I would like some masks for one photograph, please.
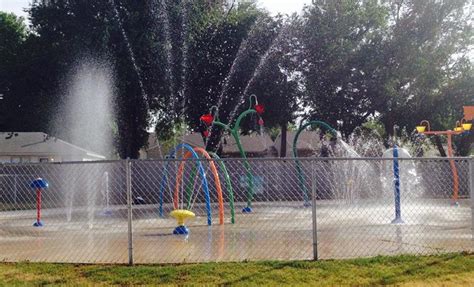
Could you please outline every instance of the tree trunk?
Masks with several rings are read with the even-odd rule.
[[[441,142],[441,140],[439,136],[435,136],[434,139],[436,147],[437,147],[441,157],[445,157],[447,156],[443,146]]]
[[[286,157],[287,147],[287,134],[288,122],[285,122],[280,125],[281,129],[281,140],[280,153],[280,157],[282,158]]]
[[[462,156],[462,157],[471,155],[470,154],[471,146],[474,142],[474,135],[471,131],[466,133],[462,134],[456,138],[453,142],[456,148],[456,152],[455,156]]]

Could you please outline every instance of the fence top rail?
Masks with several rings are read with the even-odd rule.
[[[125,159],[111,160],[89,161],[50,162],[46,163],[0,163],[0,167],[13,166],[25,166],[48,165],[68,165],[81,164],[85,165],[94,164],[108,164],[121,163],[128,161],[133,163],[140,162],[161,162],[165,163],[170,162],[195,161],[212,161],[235,162],[242,162],[246,160],[250,162],[294,162],[331,161],[392,161],[396,158],[391,157],[309,157],[295,158],[291,157],[283,158],[249,158],[245,159],[241,158],[231,158],[209,159],[203,158],[197,159],[193,158],[183,159],[176,158],[158,159]],[[443,162],[451,160],[456,161],[465,161],[474,160],[473,156],[469,157],[423,157],[401,158],[397,158],[400,161],[434,161]]]
[[[45,165],[58,165],[79,164],[109,164],[121,162],[125,161],[127,160],[119,159],[117,160],[108,160],[88,161],[71,161],[51,162],[30,162],[26,163],[24,162],[20,163],[16,163],[0,162],[0,167],[5,166],[24,166]]]
[[[184,159],[186,160],[173,158],[167,159],[135,159],[130,161],[135,162],[168,162],[179,161],[177,162],[186,161],[232,161],[239,162],[247,160],[248,161],[284,161],[282,162],[291,161],[393,161],[395,158],[392,157],[302,157],[298,158],[290,157],[285,158],[275,157],[267,158],[249,158],[245,159],[241,158],[230,158],[210,159],[202,158],[198,159],[192,158]],[[474,158],[474,157],[421,157],[401,158],[396,158],[396,159],[400,160],[415,161],[447,161],[451,160],[460,161],[468,161]]]

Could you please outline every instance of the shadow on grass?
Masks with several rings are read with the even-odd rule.
[[[273,265],[273,266],[264,271],[260,270],[251,274],[245,275],[233,280],[225,281],[219,284],[221,286],[230,286],[234,285],[238,283],[245,283],[245,282],[259,277],[263,274],[269,273],[274,271],[283,269],[286,267],[296,268],[294,262],[277,262],[273,263],[272,261],[271,265]],[[269,266],[267,265],[271,263],[264,263],[263,266]]]
[[[419,265],[419,262],[414,261],[407,262],[408,266],[407,265],[408,269],[404,268],[394,274],[389,276],[385,276],[370,283],[377,285],[381,285],[402,283],[403,278],[410,277],[417,277],[418,274],[420,278],[412,278],[415,279],[426,279],[427,272],[429,268],[437,266],[441,268],[429,276],[432,280],[434,275],[436,278],[446,274],[446,268],[443,268],[443,264],[454,259],[459,258],[460,254],[449,254],[438,258],[433,258],[433,261],[429,262]],[[453,270],[449,269],[449,274],[458,274],[463,272],[463,270]],[[470,254],[463,254],[468,256]]]

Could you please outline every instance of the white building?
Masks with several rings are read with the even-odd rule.
[[[273,142],[268,134],[262,135],[244,135],[240,136],[240,139],[242,146],[246,153],[247,157],[277,157],[277,152],[273,146]],[[161,159],[160,152],[164,155],[168,154],[170,150],[164,150],[160,151],[160,147],[155,134],[150,134],[149,137],[148,147],[140,150],[140,159]],[[225,135],[222,140],[222,148],[221,157],[232,158],[240,158],[241,156],[237,145],[233,137],[229,135]],[[185,143],[190,145],[193,147],[197,147],[206,148],[201,133],[192,133],[184,136],[176,141],[176,144]]]
[[[315,156],[316,151],[321,144],[320,133],[316,131],[303,131],[299,136],[297,147],[298,157],[308,157]],[[283,156],[293,158],[293,143],[295,135],[296,135],[296,131],[287,131],[286,148],[286,154]],[[282,139],[281,133],[275,138],[274,145],[279,155],[281,155],[281,143]]]
[[[59,139],[50,136],[45,133],[39,132],[0,132],[0,162],[6,163],[35,162],[54,162],[77,161],[85,161],[104,160],[105,156],[100,155]]]

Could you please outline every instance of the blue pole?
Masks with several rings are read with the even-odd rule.
[[[403,221],[401,218],[401,210],[400,189],[400,173],[399,166],[398,153],[398,149],[397,145],[394,145],[393,150],[393,159],[394,181],[394,185],[395,207],[395,219],[391,222],[394,223],[403,223]]]

